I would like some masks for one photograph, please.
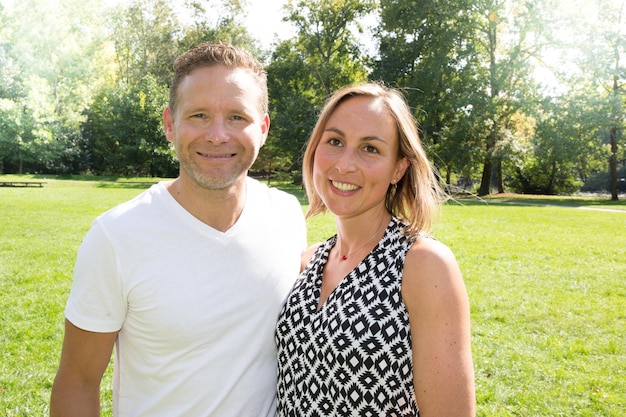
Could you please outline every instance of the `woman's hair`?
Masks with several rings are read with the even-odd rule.
[[[313,182],[313,172],[315,152],[330,117],[343,102],[355,97],[364,97],[379,101],[394,120],[399,141],[399,158],[406,158],[409,165],[403,177],[394,185],[390,184],[385,199],[386,208],[392,214],[408,223],[405,233],[418,235],[421,231],[428,232],[439,213],[441,204],[445,199],[445,195],[440,186],[436,175],[419,138],[417,126],[405,98],[398,90],[384,86],[378,83],[370,82],[363,84],[345,87],[335,92],[328,100],[323,108],[308,142],[303,158],[303,179],[310,205],[306,217],[310,217],[324,212],[328,209],[315,189]]]
[[[261,101],[259,104],[259,109],[262,114],[268,113],[268,98],[267,75],[261,63],[245,50],[225,43],[217,42],[219,43],[205,43],[197,45],[177,58],[174,63],[174,75],[170,88],[169,103],[169,107],[174,113],[178,98],[178,89],[181,82],[187,75],[197,68],[208,67],[217,65],[248,70],[254,77],[261,91]]]

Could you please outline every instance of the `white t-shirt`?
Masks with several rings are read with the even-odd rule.
[[[306,246],[306,230],[301,208],[296,198],[248,178],[245,208],[236,224],[224,233],[210,227],[194,217],[176,202],[161,182],[134,199],[113,209],[96,219],[82,244],[76,261],[73,284],[65,312],[67,319],[81,329],[96,332],[120,331],[116,344],[113,392],[113,410],[116,417],[275,416],[276,368],[275,325],[280,308],[299,272],[301,252]]]

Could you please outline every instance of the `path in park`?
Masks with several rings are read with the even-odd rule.
[[[613,212],[626,213],[626,208],[622,209],[615,209],[599,207],[587,206],[578,206],[562,205],[539,203],[517,202],[509,202],[501,201],[503,202],[495,201],[489,201],[485,203],[488,204],[513,205],[533,206],[540,207],[549,207],[566,208],[587,210],[591,210],[607,212]]]

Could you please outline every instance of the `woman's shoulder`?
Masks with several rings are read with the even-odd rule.
[[[323,243],[324,242],[319,242],[309,246],[303,253],[302,251],[301,260],[301,267],[300,271],[302,272],[312,257],[313,255],[317,250]]]
[[[423,233],[416,237],[413,242],[407,253],[407,260],[414,261],[445,262],[452,262],[456,263],[456,259],[451,249],[445,244],[430,235]]]
[[[439,298],[443,295],[455,296],[459,291],[464,292],[464,285],[462,275],[456,257],[448,246],[438,240],[425,236],[421,236],[414,241],[407,253],[403,273],[403,292],[407,292],[410,297],[427,298],[436,294]]]

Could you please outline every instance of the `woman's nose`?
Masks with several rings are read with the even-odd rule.
[[[356,156],[353,150],[347,147],[346,146],[339,155],[335,164],[335,168],[338,172],[342,174],[354,171],[356,168],[355,158]]]

